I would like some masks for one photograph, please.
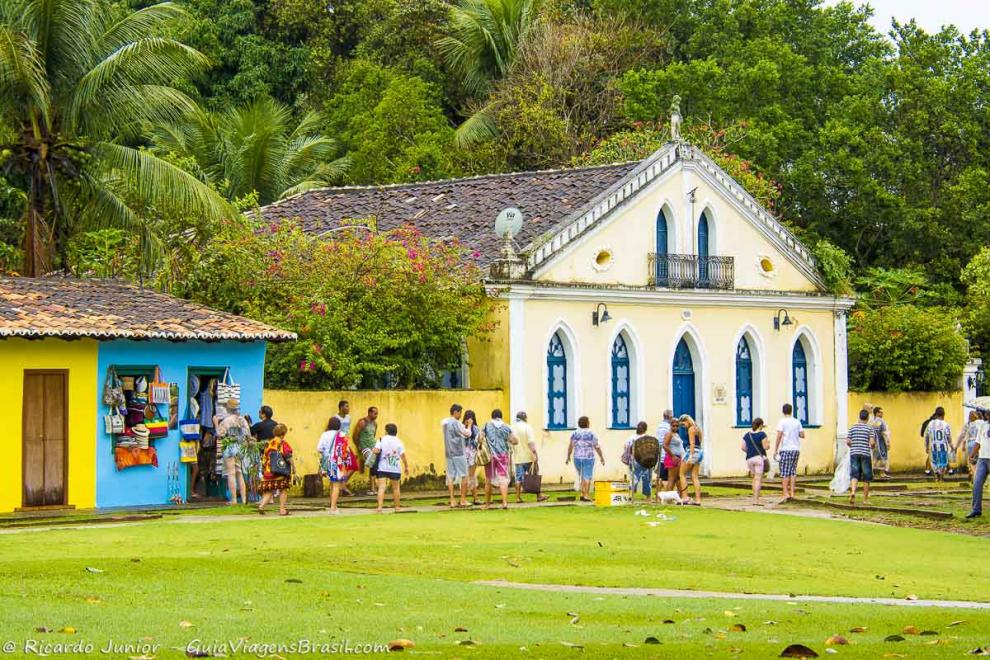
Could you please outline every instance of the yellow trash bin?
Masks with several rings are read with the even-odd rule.
[[[631,500],[629,484],[625,482],[603,481],[597,481],[594,483],[595,499],[595,506],[604,507],[628,504]]]

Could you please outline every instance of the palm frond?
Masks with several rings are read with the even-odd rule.
[[[128,14],[108,27],[98,38],[96,44],[98,53],[104,56],[108,55],[128,43],[155,36],[169,26],[187,14],[180,6],[172,2],[163,2],[158,4],[148,6]]]
[[[92,152],[106,175],[118,169],[122,178],[128,181],[135,196],[148,206],[173,209],[179,212],[211,219],[218,219],[234,216],[236,212],[228,202],[211,188],[180,168],[148,152],[109,142],[101,142],[93,145]]]
[[[481,108],[455,129],[455,144],[460,148],[466,148],[492,139],[498,135],[498,127],[494,114],[494,107],[490,104]]]
[[[34,42],[23,33],[15,32],[7,25],[0,24],[0,98],[17,99],[22,106],[30,112],[35,112],[47,122],[50,112],[50,89],[41,56]]]

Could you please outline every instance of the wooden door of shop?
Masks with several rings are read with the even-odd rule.
[[[23,507],[56,506],[66,504],[66,468],[68,412],[67,407],[67,371],[24,371],[22,419],[23,469]]]

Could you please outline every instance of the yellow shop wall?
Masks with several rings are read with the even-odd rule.
[[[474,409],[477,413],[479,421],[486,421],[492,409],[500,407],[507,411],[507,400],[502,390],[470,390],[296,391],[265,389],[264,403],[273,407],[275,420],[288,425],[287,440],[294,450],[294,461],[299,474],[317,473],[319,468],[316,446],[329,418],[336,413],[338,401],[347,400],[350,404],[352,425],[365,415],[368,407],[373,405],[379,408],[379,436],[384,434],[384,425],[391,422],[397,424],[400,437],[405,445],[411,476],[431,473],[445,474],[445,461],[440,422],[449,415],[450,404],[458,403],[466,409]]]
[[[943,406],[946,412],[946,420],[950,425],[955,443],[964,422],[963,391],[941,393],[930,392],[895,393],[879,392],[850,392],[848,404],[849,426],[857,422],[859,412],[865,404],[882,407],[891,434],[890,465],[892,471],[914,471],[924,469],[926,461],[924,442],[920,435],[920,428],[925,419],[929,418],[936,407]]]
[[[32,340],[0,339],[0,399],[5,403],[8,419],[8,429],[2,442],[5,460],[0,463],[0,512],[8,512],[22,505],[23,480],[22,467],[22,423],[24,370],[56,369],[68,371],[67,503],[81,509],[95,507],[97,395],[97,364],[98,342],[91,340],[66,341],[57,339]]]

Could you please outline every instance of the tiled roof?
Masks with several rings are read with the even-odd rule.
[[[515,238],[517,245],[524,246],[548,232],[636,168],[639,162],[594,167],[491,175],[431,182],[377,186],[331,188],[309,191],[261,208],[263,218],[269,222],[299,218],[305,231],[317,233],[339,226],[342,221],[376,217],[378,230],[387,230],[411,223],[428,236],[435,238],[457,238],[481,253],[480,264],[487,265],[496,257],[501,246],[493,230],[494,222],[500,210],[512,206],[519,208],[526,218],[522,230]]]
[[[59,277],[34,278],[0,277],[0,337],[47,337],[113,339],[160,339],[176,341],[193,340],[211,341],[226,340],[248,341],[253,340],[288,341],[297,338],[294,334],[248,319],[164,294],[114,280],[82,279]]]

